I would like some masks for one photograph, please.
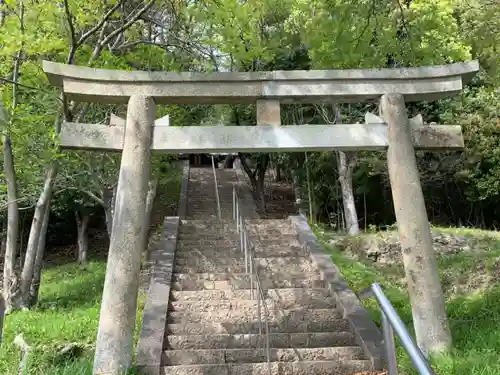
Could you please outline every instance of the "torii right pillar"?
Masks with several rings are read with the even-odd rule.
[[[397,221],[408,290],[411,302],[414,325],[416,333],[417,343],[426,356],[431,353],[447,351],[451,348],[451,336],[446,314],[444,298],[440,281],[436,259],[432,244],[431,232],[424,200],[410,128],[410,123],[402,94],[384,94],[380,102],[380,115],[388,127],[388,141],[387,160],[396,219]]]

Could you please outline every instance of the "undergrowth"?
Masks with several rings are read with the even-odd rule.
[[[500,286],[493,282],[487,289],[469,290],[461,294],[447,293],[447,311],[453,338],[454,348],[451,353],[432,360],[432,364],[437,374],[442,375],[500,375]],[[385,266],[365,260],[357,259],[327,244],[327,239],[332,236],[320,230],[315,232],[332,256],[333,260],[341,270],[344,277],[355,292],[367,287],[374,282],[381,283],[388,297],[409,329],[413,333],[409,298],[401,279],[403,271],[401,266]],[[500,241],[490,241],[498,235],[475,230],[455,230],[446,227],[445,232],[478,237],[489,237],[487,249],[476,254],[458,254],[438,257],[439,268],[444,288],[460,282],[460,278],[467,277],[478,270],[494,266],[500,257]],[[398,343],[398,360],[401,374],[416,374],[402,348]],[[379,310],[374,301],[364,301],[365,306],[379,324],[380,322]],[[498,270],[488,269],[493,272]]]

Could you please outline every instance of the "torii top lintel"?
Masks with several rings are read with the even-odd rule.
[[[402,93],[407,101],[431,101],[455,95],[462,90],[463,84],[469,82],[479,69],[479,63],[475,61],[445,65],[408,68],[288,71],[194,73],[190,72],[177,73],[165,72],[127,71],[91,68],[43,61],[43,68],[51,84],[61,88],[70,100],[104,103],[127,103],[131,95],[145,95],[153,97],[157,104],[211,104],[254,103],[259,99],[277,99],[282,103],[363,102],[375,100],[387,93]]]

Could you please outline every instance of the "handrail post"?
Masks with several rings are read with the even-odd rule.
[[[258,282],[256,286],[257,292],[257,302],[258,302],[257,306],[258,310],[259,328],[259,334],[261,338],[262,336],[262,316],[261,303],[262,301],[261,296],[261,292],[260,285]]]
[[[386,358],[388,369],[388,375],[398,375],[398,370],[396,354],[394,337],[394,333],[386,314],[381,310],[382,326],[386,356]]]
[[[233,182],[232,197],[232,208],[233,220],[236,220],[236,189],[234,184]]]
[[[253,300],[254,286],[254,280],[253,282],[254,274],[253,264],[254,258],[252,252],[252,250],[254,249],[250,248],[249,256],[249,260],[250,274],[252,275],[251,280],[251,292],[252,298]]]
[[[233,218],[236,222],[236,230],[240,238],[240,249],[244,255],[246,277],[250,278],[250,288],[251,300],[257,300],[257,309],[259,329],[259,337],[258,346],[259,350],[265,351],[266,360],[268,369],[268,375],[272,375],[269,323],[268,319],[270,316],[259,276],[258,267],[255,263],[255,249],[250,239],[245,225],[245,221],[241,212],[240,201],[234,183],[233,186]],[[265,339],[264,346],[262,339]],[[257,297],[255,297],[255,292],[257,292]]]
[[[371,289],[378,303],[383,315],[384,315],[398,337],[402,345],[408,354],[413,364],[419,373],[421,375],[435,375],[435,373],[430,366],[419,347],[415,344],[405,325],[388,299],[385,295],[381,287],[378,283],[372,283]]]
[[[236,229],[239,234],[240,231],[239,222],[240,218],[239,211],[239,201],[237,201],[236,204]]]
[[[248,265],[248,251],[247,240],[247,236],[246,229],[245,229],[242,231],[243,235],[244,254],[245,264],[245,273],[249,274]]]
[[[212,161],[212,165],[214,177],[215,187],[215,191],[217,206],[218,219],[221,220],[221,209],[219,193],[216,172],[214,157],[213,154],[211,157]]]

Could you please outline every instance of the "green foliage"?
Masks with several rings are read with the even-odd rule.
[[[401,66],[437,64],[470,58],[470,47],[459,38],[457,21],[454,17],[454,1],[415,0],[410,2],[409,7],[400,2],[363,0],[358,2],[321,0],[309,1],[299,0],[294,3],[290,16],[287,20],[287,29],[291,32],[298,33],[309,48],[309,52],[315,67],[329,68],[382,67],[386,66],[389,57]]]

